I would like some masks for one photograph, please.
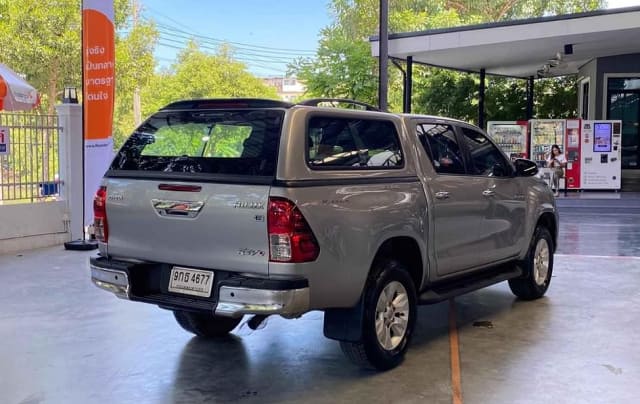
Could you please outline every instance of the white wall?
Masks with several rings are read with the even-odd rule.
[[[52,201],[39,203],[7,205],[0,206],[0,254],[12,253],[42,247],[58,245],[70,240],[66,210],[66,201]]]

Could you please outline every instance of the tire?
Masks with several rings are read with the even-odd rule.
[[[538,225],[535,231],[525,260],[520,264],[523,269],[523,276],[509,280],[509,285],[512,292],[518,297],[524,300],[533,300],[543,297],[549,286],[552,275],[553,267],[553,253],[554,249],[553,240],[551,235],[547,228]]]
[[[364,298],[364,312],[362,338],[359,342],[340,341],[342,352],[357,365],[365,368],[381,370],[387,370],[395,367],[402,362],[412,336],[417,314],[417,299],[414,283],[405,267],[395,260],[385,260],[374,266],[373,276],[368,280]]]
[[[215,338],[224,337],[238,325],[243,317],[234,318],[211,315],[201,313],[173,310],[175,319],[183,329],[200,337],[209,338]]]

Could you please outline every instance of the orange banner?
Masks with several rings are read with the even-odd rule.
[[[92,200],[104,174],[113,158],[112,126],[114,106],[115,75],[114,8],[113,0],[83,0],[82,16],[83,20],[82,40],[83,80],[84,158],[84,208],[85,214],[84,223],[91,223],[93,215],[92,208]]]
[[[86,140],[102,140],[111,138],[114,103],[115,77],[115,47],[114,38],[115,34],[113,20],[113,0],[84,0],[83,5],[83,32],[82,36],[83,66],[83,97],[84,119],[84,136]]]

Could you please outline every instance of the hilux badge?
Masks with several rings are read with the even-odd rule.
[[[254,201],[236,201],[234,204],[234,208],[239,209],[264,209],[264,202]]]
[[[123,201],[124,199],[124,195],[121,193],[110,193],[107,195],[107,199],[110,201]]]

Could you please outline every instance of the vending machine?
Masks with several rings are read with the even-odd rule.
[[[562,119],[539,119],[539,120],[529,120],[531,137],[530,154],[530,159],[536,162],[539,168],[539,175],[549,184],[551,184],[552,178],[552,169],[546,167],[546,162],[549,156],[551,149],[554,144],[558,145],[563,153],[565,152],[564,141],[566,132],[566,120]],[[560,189],[565,189],[565,178],[561,178],[559,186]]]
[[[567,160],[567,165],[565,169],[565,176],[568,189],[577,190],[581,189],[581,119],[566,119],[566,128],[565,149],[563,152]]]
[[[552,145],[557,144],[564,153],[564,140],[565,136],[566,120],[562,119],[541,119],[539,120],[530,120],[531,136],[531,145],[530,158],[537,163],[539,167],[545,167],[547,159],[551,150]]]
[[[489,135],[508,156],[513,160],[517,158],[528,158],[528,121],[491,121],[487,123],[487,131]]]
[[[620,120],[582,120],[580,129],[582,138],[580,163],[581,167],[581,189],[616,190],[621,190],[621,132],[622,124]]]

